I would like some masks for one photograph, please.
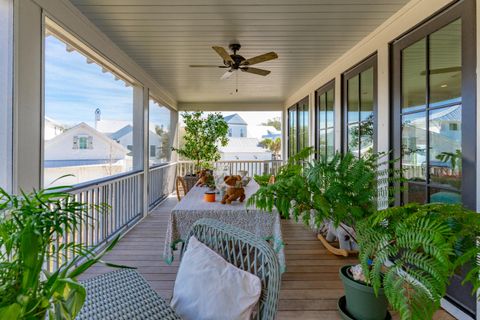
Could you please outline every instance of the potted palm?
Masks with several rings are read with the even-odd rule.
[[[80,310],[86,298],[86,292],[82,285],[77,281],[77,277],[94,264],[101,261],[102,256],[116,244],[118,237],[101,253],[97,254],[95,248],[88,248],[75,242],[68,235],[78,228],[81,223],[89,218],[90,206],[76,201],[74,197],[58,187],[12,196],[0,188],[0,319],[45,319],[47,315],[51,319],[73,319]],[[59,266],[55,271],[49,271],[49,262],[54,262]],[[106,210],[106,206],[99,206],[95,210]]]
[[[172,150],[177,152],[182,157],[194,161],[194,172],[188,172],[184,178],[189,189],[196,183],[198,171],[211,169],[210,163],[220,159],[219,146],[226,146],[228,142],[228,125],[220,113],[211,113],[206,115],[202,112],[184,112],[182,115],[185,126],[185,131],[179,148],[172,148]]]

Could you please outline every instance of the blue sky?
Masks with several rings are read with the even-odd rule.
[[[68,52],[64,43],[53,36],[48,36],[45,41],[45,115],[63,124],[74,125],[84,121],[92,126],[95,118],[94,113],[96,108],[101,108],[102,120],[119,120],[132,121],[133,115],[132,105],[133,101],[133,87],[125,87],[123,80],[116,81],[111,73],[103,73],[100,66],[94,63],[88,64],[85,57],[76,51]],[[156,105],[151,104],[154,108],[151,113],[151,121],[155,123],[169,123],[169,111],[165,108],[160,108]]]
[[[93,126],[96,108],[101,108],[102,120],[119,120],[132,121],[133,115],[132,105],[133,99],[133,87],[125,87],[123,80],[116,81],[111,73],[103,73],[100,66],[94,63],[88,64],[85,57],[76,51],[68,52],[64,43],[52,35],[45,39],[45,115],[60,123],[72,126],[81,122],[85,122]],[[237,112],[251,125],[258,125],[268,119],[281,116],[281,112]],[[169,109],[161,108],[156,104],[150,103],[150,122],[167,126],[170,120]],[[224,116],[235,112],[223,112]]]

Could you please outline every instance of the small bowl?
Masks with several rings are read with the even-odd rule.
[[[216,193],[214,192],[206,192],[204,195],[204,201],[209,202],[215,202],[216,200]]]

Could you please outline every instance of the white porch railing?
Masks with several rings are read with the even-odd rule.
[[[55,270],[63,263],[62,254],[70,259],[74,258],[74,252],[67,252],[67,248],[63,249],[62,243],[70,241],[90,247],[102,246],[112,240],[118,235],[124,233],[134,225],[143,217],[144,199],[144,170],[139,170],[110,177],[80,184],[69,190],[76,200],[86,204],[90,207],[87,218],[73,231],[64,238],[58,238],[52,249],[56,254],[47,264],[48,270]],[[181,161],[156,166],[149,168],[148,177],[148,208],[152,209],[173,192],[176,175],[184,175],[189,172],[193,172],[195,165],[190,161]],[[279,168],[284,162],[280,160],[271,160],[269,161],[219,161],[214,163],[214,167],[227,166],[232,174],[237,174],[242,170],[247,171],[249,176],[268,174],[277,174]],[[104,212],[100,209],[103,205],[107,205],[109,209]]]
[[[218,168],[224,166],[228,167],[231,175],[236,174],[240,171],[248,171],[248,176],[252,177],[255,175],[264,175],[262,174],[276,175],[280,167],[284,164],[284,160],[236,160],[230,161],[226,160],[224,161],[218,161],[213,163],[214,168]],[[195,162],[191,161],[177,161],[177,169],[176,171],[178,176],[183,176],[187,174],[196,172]]]

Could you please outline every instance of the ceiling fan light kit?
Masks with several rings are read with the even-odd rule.
[[[252,65],[276,59],[279,57],[275,52],[269,52],[252,58],[246,59],[242,56],[236,53],[241,49],[241,45],[237,43],[229,44],[229,47],[233,54],[229,54],[225,48],[218,46],[213,46],[212,48],[223,60],[223,65],[218,66],[216,65],[190,65],[190,67],[195,67],[226,68],[228,69],[225,74],[222,75],[221,79],[228,79],[235,71],[240,70],[243,72],[245,72],[257,75],[266,76],[271,73],[271,71],[263,69],[249,67]]]

